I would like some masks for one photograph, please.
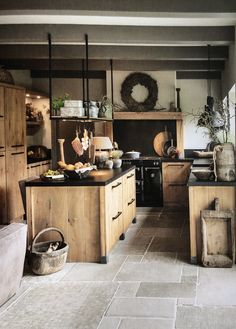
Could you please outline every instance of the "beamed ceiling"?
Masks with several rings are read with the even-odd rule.
[[[113,59],[113,70],[176,70],[179,76],[188,76],[203,77],[208,69],[208,54],[207,45],[210,44],[211,68],[214,77],[219,77],[228,58],[229,45],[235,43],[236,9],[236,1],[208,0],[191,1],[187,0],[147,0],[143,1],[137,0],[116,1],[112,0],[94,0],[78,1],[74,0],[60,1],[56,0],[46,1],[42,0],[37,2],[29,0],[15,1],[0,2],[0,65],[8,69],[30,69],[37,76],[37,71],[48,69],[48,33],[51,33],[52,45],[53,69],[68,72],[81,70],[82,60],[85,56],[85,34],[88,34],[89,48],[89,69],[100,71],[110,69],[110,59]]]

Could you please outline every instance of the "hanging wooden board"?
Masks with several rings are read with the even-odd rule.
[[[232,267],[235,261],[235,245],[234,222],[234,212],[230,210],[222,211],[219,210],[219,200],[217,197],[215,200],[215,210],[205,210],[201,211],[202,238],[203,245],[202,246],[202,262],[205,267]]]
[[[164,146],[167,141],[168,141],[169,137],[168,130],[167,132],[167,128],[165,125],[165,131],[163,131],[157,134],[155,137],[153,141],[153,146],[156,153],[160,156],[164,156]]]

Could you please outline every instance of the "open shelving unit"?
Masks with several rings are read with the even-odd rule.
[[[49,32],[48,37],[48,57],[49,63],[48,61],[49,75],[49,88],[50,110],[50,119],[53,120],[71,121],[94,122],[98,121],[103,122],[113,122],[113,109],[111,118],[101,117],[91,117],[89,114],[89,104],[90,102],[89,93],[88,62],[88,36],[86,33],[85,36],[86,58],[85,61],[85,70],[84,67],[84,60],[82,60],[82,68],[83,90],[83,104],[85,104],[85,110],[88,115],[82,116],[60,116],[55,114],[57,113],[53,110],[52,101],[52,46],[51,35]],[[111,82],[112,80],[111,86],[112,102],[113,104],[113,67],[112,60],[110,60],[111,70]],[[85,81],[86,83],[86,98],[85,95]]]

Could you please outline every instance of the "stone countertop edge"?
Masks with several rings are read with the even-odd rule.
[[[164,158],[164,157],[159,159],[161,159],[161,162],[193,162],[194,160],[194,158],[170,158],[166,157]]]
[[[48,186],[55,186],[53,187],[59,186],[63,187],[64,186],[105,186],[117,179],[126,174],[132,170],[135,169],[135,165],[124,165],[120,168],[116,169],[100,169],[92,171],[88,177],[83,179],[76,179],[54,180],[43,180],[39,178],[31,180],[26,181],[25,184],[26,187],[33,187],[37,186],[41,187]]]
[[[216,186],[223,187],[221,186],[230,187],[236,187],[236,181],[227,182],[215,181],[203,181],[197,180],[193,174],[190,174],[189,179],[187,185],[188,187],[193,186]]]

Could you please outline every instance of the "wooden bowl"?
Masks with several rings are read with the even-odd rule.
[[[196,180],[206,181],[215,179],[214,178],[214,171],[206,168],[207,169],[203,168],[205,169],[192,169],[191,173],[198,179]]]

